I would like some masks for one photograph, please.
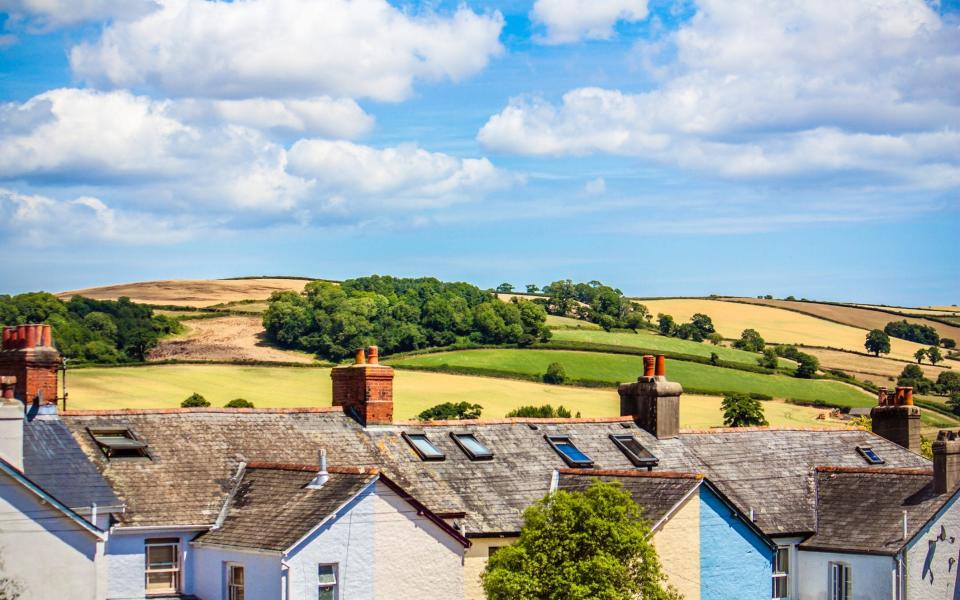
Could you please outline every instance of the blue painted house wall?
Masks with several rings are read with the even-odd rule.
[[[771,579],[774,550],[762,536],[749,525],[712,490],[704,484],[700,489],[700,526],[701,600],[767,600],[771,597],[772,585]]]

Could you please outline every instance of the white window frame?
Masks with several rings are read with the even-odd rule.
[[[225,562],[225,600],[242,600],[245,596],[245,585],[246,577],[245,568],[243,563],[235,562]],[[239,569],[243,575],[241,581],[238,585],[233,579],[235,569]],[[238,596],[237,591],[240,592]]]
[[[156,539],[145,539],[144,570],[144,587],[146,595],[158,595],[174,593],[179,593],[182,570],[182,563],[180,553],[180,540],[177,538],[154,538]],[[150,558],[151,548],[159,548],[162,547],[171,547],[173,550],[173,566],[164,568],[151,568]],[[166,573],[173,574],[173,587],[160,589],[149,589],[149,576],[156,573]]]
[[[778,545],[774,556],[771,586],[771,597],[775,600],[789,600],[790,596],[791,584],[790,574],[791,550],[791,546],[787,545]],[[774,595],[777,580],[782,580],[786,595],[778,596]],[[777,571],[778,561],[781,551],[785,553],[785,559],[784,563],[779,565],[782,570]]]
[[[852,570],[850,564],[840,561],[830,561],[828,564],[828,577],[829,587],[828,600],[853,600],[852,577]]]
[[[339,563],[320,563],[318,566],[318,591],[329,590],[333,590],[333,599],[338,600],[340,596],[339,593],[339,585],[340,581],[339,576]],[[333,575],[333,582],[326,582],[320,581],[320,569],[324,567],[330,567]]]

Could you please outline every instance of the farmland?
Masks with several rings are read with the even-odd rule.
[[[143,282],[105,286],[60,292],[57,296],[67,300],[75,294],[95,299],[115,299],[124,296],[135,302],[148,304],[182,306],[196,308],[246,300],[266,300],[274,291],[301,291],[309,281],[304,279],[280,278],[253,278],[249,279],[214,280],[174,280]]]
[[[613,386],[620,382],[634,381],[642,371],[642,358],[638,356],[569,351],[496,349],[449,352],[423,355],[392,361],[395,366],[434,369],[451,369],[536,377],[544,373],[551,362],[562,364],[569,379],[603,382]],[[839,406],[868,406],[875,403],[871,396],[856,388],[838,382],[817,380],[803,380],[780,375],[765,375],[682,361],[668,361],[668,377],[691,391],[712,393],[735,392],[756,392],[779,398],[792,398],[810,402],[822,401]]]
[[[330,376],[327,368],[255,367],[214,365],[166,365],[141,367],[84,369],[72,371],[69,376],[69,409],[163,408],[177,407],[182,399],[195,391],[202,394],[215,406],[221,406],[234,397],[244,397],[260,408],[314,406],[329,406],[331,402]],[[395,416],[399,419],[410,419],[426,408],[445,401],[477,403],[484,407],[483,417],[496,418],[521,405],[542,404],[563,405],[585,417],[616,416],[619,410],[618,397],[615,391],[549,385],[504,379],[397,370],[395,386]],[[689,428],[705,428],[723,424],[719,397],[684,394],[681,404],[681,426]],[[774,425],[820,426],[842,424],[836,421],[816,419],[823,410],[771,401],[764,404],[767,419]]]
[[[230,361],[237,360],[312,363],[317,359],[307,353],[276,348],[265,343],[263,327],[260,316],[225,316],[216,318],[187,320],[183,322],[186,332],[163,340],[150,353],[148,357],[149,361],[168,360],[187,360]]]

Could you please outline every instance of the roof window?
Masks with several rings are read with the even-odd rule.
[[[639,442],[633,434],[610,434],[610,438],[613,442],[624,454],[631,462],[634,466],[651,468],[657,465],[659,460]]]
[[[478,440],[474,434],[470,433],[459,433],[451,432],[450,435],[456,443],[472,461],[485,460],[491,460],[494,456],[492,452]]]
[[[116,428],[88,428],[88,431],[101,450],[108,459],[123,458],[149,458],[147,451],[148,445],[138,439],[129,429],[118,427]]]
[[[440,461],[445,459],[445,454],[430,441],[425,433],[409,433],[403,432],[402,436],[415,451],[422,460],[427,461]]]
[[[593,462],[591,458],[577,448],[568,436],[544,435],[545,439],[570,467],[593,467]]]
[[[886,462],[870,447],[858,446],[856,449],[861,456],[870,464],[883,464]]]

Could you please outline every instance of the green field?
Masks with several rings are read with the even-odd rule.
[[[557,329],[552,332],[552,340],[588,343],[646,349],[656,351],[673,352],[709,358],[715,352],[721,360],[756,366],[759,354],[727,347],[663,336],[646,331],[634,332],[609,332],[598,330]],[[779,364],[784,367],[796,367],[793,361],[780,359]]]
[[[451,368],[536,376],[541,375],[551,362],[560,362],[570,379],[607,382],[612,385],[621,382],[634,381],[642,372],[642,358],[638,356],[585,352],[540,350],[484,349],[421,355],[395,361],[393,365],[427,368]],[[789,398],[813,402],[820,401],[837,406],[871,406],[875,402],[872,396],[852,386],[833,381],[799,379],[781,375],[767,375],[674,360],[667,362],[667,374],[670,379],[679,382],[692,391],[708,393],[737,392],[753,392],[766,394],[778,398]]]
[[[68,377],[69,409],[176,408],[182,399],[195,391],[202,394],[215,406],[221,406],[234,397],[244,397],[260,408],[282,407],[327,406],[331,404],[330,370],[325,368],[253,367],[221,365],[160,365],[124,368],[94,368],[71,371]],[[499,418],[520,405],[529,404],[563,405],[585,417],[617,416],[619,409],[619,398],[614,390],[557,386],[505,379],[397,370],[395,385],[395,418],[411,419],[424,409],[439,403],[465,401],[483,406],[483,418]],[[681,425],[686,428],[705,428],[722,425],[721,397],[684,394],[681,404]],[[843,424],[832,420],[817,420],[821,410],[772,401],[764,403],[766,418],[774,425],[826,426]]]
[[[594,323],[580,319],[551,315],[547,315],[546,320],[547,327],[561,329],[568,328],[577,329],[600,330],[600,326]]]

